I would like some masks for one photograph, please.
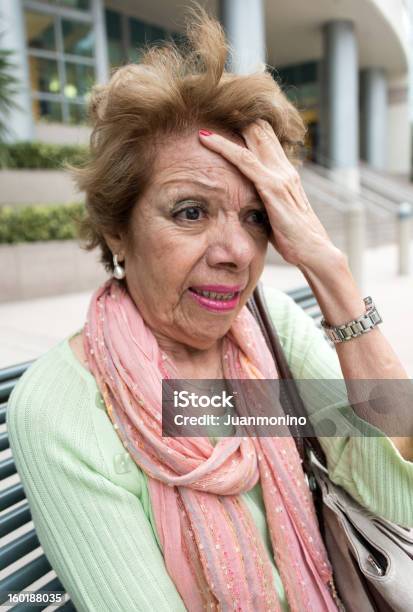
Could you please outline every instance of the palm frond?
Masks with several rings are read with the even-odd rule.
[[[6,122],[11,110],[19,107],[15,100],[15,97],[19,90],[19,81],[13,73],[13,71],[16,67],[14,62],[12,60],[13,52],[5,49],[0,49],[0,142],[3,141],[6,135],[9,131]]]

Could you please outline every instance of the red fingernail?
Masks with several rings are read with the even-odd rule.
[[[209,136],[213,134],[214,133],[210,131],[205,129],[201,129],[200,131],[199,129],[199,134],[202,136]]]

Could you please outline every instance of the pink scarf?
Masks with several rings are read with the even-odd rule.
[[[161,387],[163,378],[180,378],[172,366],[167,364],[154,336],[145,323],[129,294],[122,284],[110,279],[94,293],[90,303],[84,336],[84,345],[89,365],[104,399],[108,414],[122,442],[136,463],[148,476],[149,491],[165,565],[188,610],[192,612],[211,610],[254,612],[281,610],[271,571],[271,563],[249,511],[240,494],[249,490],[260,480],[275,559],[292,612],[320,612],[338,610],[331,592],[332,571],[319,531],[311,494],[306,483],[294,440],[290,437],[222,437],[214,447],[208,437],[170,438],[162,437],[161,420]],[[278,379],[274,363],[258,325],[248,309],[243,307],[223,341],[224,378]]]

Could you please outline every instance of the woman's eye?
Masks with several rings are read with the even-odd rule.
[[[174,214],[174,217],[185,220],[194,221],[199,220],[204,211],[201,207],[197,206],[189,206],[181,210]]]
[[[249,217],[251,218],[253,223],[263,226],[266,226],[269,222],[268,217],[265,211],[263,210],[255,210],[250,213]]]

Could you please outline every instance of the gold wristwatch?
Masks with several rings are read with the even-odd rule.
[[[338,326],[332,326],[327,323],[323,317],[321,325],[324,330],[327,337],[334,343],[339,343],[350,340],[370,331],[379,324],[382,323],[382,319],[375,306],[371,297],[369,296],[363,299],[366,306],[366,312],[358,318]]]

